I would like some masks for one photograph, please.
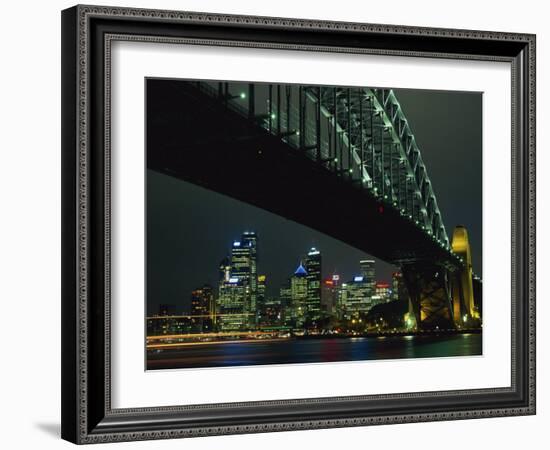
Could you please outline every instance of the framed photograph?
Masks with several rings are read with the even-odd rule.
[[[76,6],[62,12],[62,203],[63,207],[62,354],[62,437],[76,443],[88,443],[535,414],[535,35],[88,6]]]

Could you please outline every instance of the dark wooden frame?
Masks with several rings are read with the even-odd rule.
[[[288,19],[88,6],[76,6],[62,12],[62,437],[76,443],[86,443],[287,430],[534,414],[535,410],[535,35]],[[512,385],[505,388],[307,399],[226,404],[128,409],[112,409],[110,399],[110,144],[109,140],[110,44],[111,40],[134,40],[338,52],[504,61],[512,64],[512,317]]]

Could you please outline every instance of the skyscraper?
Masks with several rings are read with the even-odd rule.
[[[227,280],[220,281],[218,303],[218,313],[217,322],[218,326],[221,331],[227,331],[244,330],[248,328],[248,315],[245,311],[246,286],[244,285],[243,281],[236,277],[232,277]]]
[[[375,275],[375,260],[360,260],[360,271],[363,278],[363,282],[367,288],[367,296],[371,297],[375,295],[376,280]]]
[[[196,316],[211,316],[212,303],[213,295],[212,287],[208,285],[204,285],[202,288],[196,289],[191,292],[191,315]]]
[[[230,259],[226,256],[220,261],[219,268],[219,280],[220,282],[224,281],[228,281],[231,275],[231,264]]]
[[[291,280],[289,279],[280,287],[279,294],[279,302],[281,306],[281,310],[282,322],[286,325],[291,325],[292,319],[292,299]]]
[[[257,293],[258,282],[257,277],[257,237],[256,233],[247,231],[242,234],[240,241],[234,241],[232,246],[231,255],[231,277],[238,280],[244,296],[243,301],[243,313],[247,314],[249,318],[249,327],[256,327]]]
[[[334,275],[324,280],[323,279],[321,290],[321,312],[327,316],[334,316],[337,311],[337,305],[339,289],[340,289],[339,282],[339,275]]]
[[[257,308],[258,283],[257,264],[257,258],[258,238],[256,233],[251,231],[245,231],[242,236],[242,242],[244,246],[250,248],[250,280],[251,294],[249,308],[251,313],[255,313]]]
[[[258,275],[257,280],[258,280],[257,289],[257,302],[259,308],[263,302],[264,301],[265,301],[266,292],[267,276],[265,275]]]
[[[373,296],[370,294],[371,288],[370,284],[363,275],[355,276],[351,281],[342,284],[340,291],[340,302],[342,313],[342,317],[348,319],[358,318],[363,314],[367,313],[373,305]]]
[[[390,295],[391,290],[390,288],[390,284],[385,282],[378,282],[377,284],[376,282],[376,287],[375,294],[381,303],[386,303],[390,301],[391,300]]]
[[[315,248],[311,248],[307,255],[305,266],[307,283],[306,319],[314,323],[320,320],[321,305],[321,292],[322,270],[322,262],[321,253]]]
[[[408,299],[408,294],[404,280],[401,272],[393,272],[392,275],[392,287],[391,300],[399,300],[403,301]]]
[[[215,311],[214,296],[212,287],[208,285],[204,285],[202,288],[196,289],[191,293],[191,314],[193,323],[197,325],[201,331],[211,331],[215,318]]]
[[[305,321],[307,306],[307,298],[308,292],[307,287],[308,285],[307,272],[301,263],[293,275],[290,280],[291,298],[291,317],[295,328],[302,329]]]
[[[257,275],[257,289],[256,306],[255,310],[256,316],[256,325],[260,316],[260,312],[261,312],[266,301],[266,285],[267,279],[266,275]]]

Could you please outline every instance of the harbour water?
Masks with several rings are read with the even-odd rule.
[[[268,340],[270,341],[257,340],[234,342],[202,342],[189,345],[161,350],[151,350],[147,352],[147,370],[162,369],[241,366],[275,364],[308,363],[413,358],[467,356],[482,355],[482,333],[466,333],[464,334],[391,336],[381,337],[319,338]]]

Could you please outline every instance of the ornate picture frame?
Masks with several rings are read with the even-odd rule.
[[[319,21],[91,6],[79,6],[62,11],[62,437],[77,444],[352,426],[535,414],[535,35],[524,34]],[[461,390],[312,398],[118,409],[112,407],[111,300],[111,234],[110,225],[111,141],[110,115],[111,87],[111,44],[116,41],[128,41],[287,50],[507,62],[511,65],[512,206],[511,315],[511,386]]]

